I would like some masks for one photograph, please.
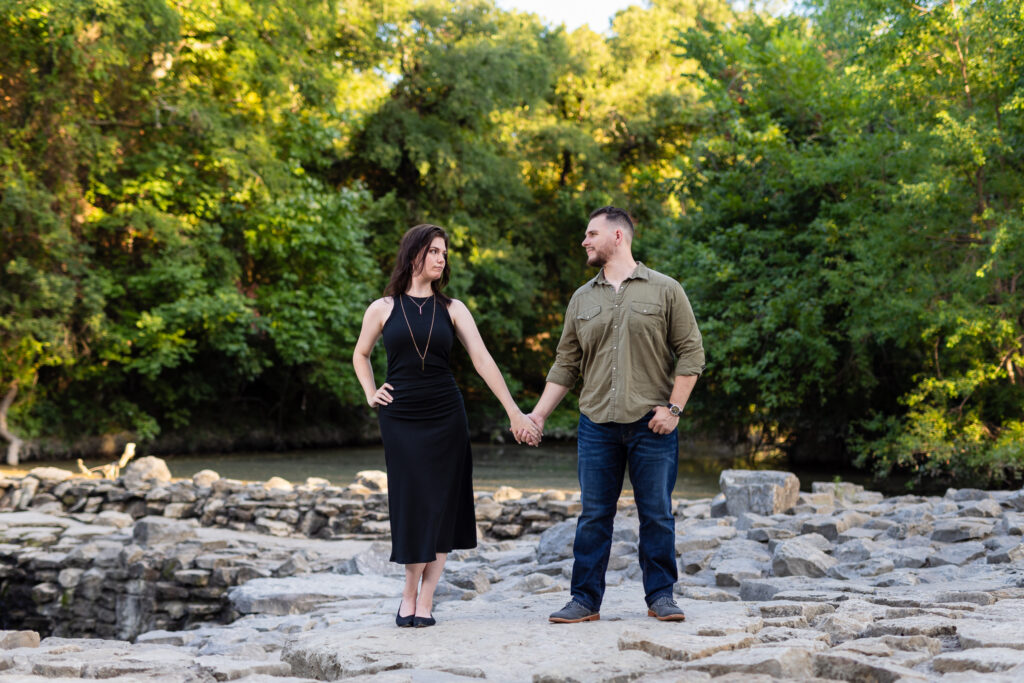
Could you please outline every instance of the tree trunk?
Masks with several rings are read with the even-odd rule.
[[[7,413],[15,398],[18,390],[17,380],[11,383],[11,384],[5,395],[0,403],[0,436],[7,440],[9,444],[7,451],[6,461],[9,466],[15,466],[19,464],[19,451],[24,441],[11,433],[8,428],[7,419]]]

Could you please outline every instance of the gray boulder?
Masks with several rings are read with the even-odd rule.
[[[136,488],[146,483],[152,483],[157,484],[170,482],[172,478],[170,471],[165,461],[153,456],[146,456],[130,463],[123,473],[124,484],[128,488]]]
[[[537,544],[537,562],[542,565],[572,557],[572,548],[575,537],[577,522],[574,518],[557,524],[546,530],[541,535]]]
[[[138,520],[133,529],[133,538],[136,543],[145,546],[150,546],[158,544],[176,543],[196,537],[195,527],[189,523],[157,516],[147,516]]]
[[[357,472],[355,482],[358,485],[364,486],[371,491],[375,491],[384,492],[388,490],[386,473],[379,470],[366,470]]]
[[[0,650],[7,650],[19,648],[35,648],[39,646],[40,642],[40,635],[34,631],[23,630],[21,631],[0,631]]]
[[[822,552],[811,543],[798,537],[780,542],[776,547],[772,559],[772,571],[775,576],[800,576],[821,577],[825,576],[830,568],[838,564],[836,559]]]
[[[63,481],[73,476],[72,472],[61,468],[51,467],[36,467],[29,471],[29,476],[35,477],[41,481]]]
[[[744,513],[751,513],[766,516],[784,512],[795,505],[799,496],[799,480],[792,472],[772,471],[725,470],[720,474],[719,485],[725,498],[728,514],[738,516]]]
[[[215,471],[208,469],[204,469],[194,474],[192,478],[193,484],[197,487],[210,487],[216,481],[220,479],[220,475]]]

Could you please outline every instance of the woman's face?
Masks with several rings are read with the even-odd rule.
[[[414,272],[415,276],[422,276],[426,277],[432,281],[438,279],[442,276],[446,262],[447,252],[444,237],[436,236],[421,254]]]

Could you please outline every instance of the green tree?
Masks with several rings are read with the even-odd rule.
[[[350,124],[338,108],[352,65],[321,59],[322,54],[343,53],[337,4],[191,3],[175,7],[157,0],[139,4],[55,2],[32,6],[8,2],[3,9],[3,132],[0,160],[5,180],[0,212],[4,233],[2,323],[5,327],[4,382],[39,380],[11,412],[29,435],[131,430],[146,439],[165,426],[181,429],[194,423],[200,407],[210,422],[246,409],[257,423],[268,411],[283,421],[308,394],[353,400],[357,390],[345,364],[372,263],[363,245],[363,213],[368,201],[361,189],[331,187],[328,173]]]
[[[1020,373],[1024,343],[1024,301],[1018,284],[1024,273],[1022,155],[1022,37],[1024,5],[1014,2],[936,3],[923,7],[889,1],[859,5],[839,1],[819,8],[824,27],[838,26],[857,39],[845,57],[851,83],[865,96],[859,126],[873,141],[873,179],[886,181],[874,194],[876,209],[862,216],[855,257],[838,270],[836,284],[851,303],[851,327],[882,348],[891,349],[887,365],[899,374],[901,392],[896,410],[873,409],[871,418],[857,426],[859,461],[884,476],[894,469],[915,473],[916,478],[994,483],[1021,478],[1024,468],[1024,385]],[[851,207],[864,207],[863,192]],[[870,299],[880,305],[860,305]]]
[[[811,19],[744,16],[731,27],[708,25],[684,33],[679,45],[701,65],[698,78],[706,94],[701,133],[683,165],[696,209],[680,223],[680,241],[670,247],[706,276],[691,288],[711,355],[703,413],[757,446],[780,447],[795,456],[837,457],[852,443],[859,462],[883,476],[894,469],[929,476],[989,482],[1020,476],[1022,398],[1019,374],[1023,306],[1015,284],[1021,272],[1020,217],[1018,79],[1020,3],[937,4],[928,12],[899,3],[822,3]]]

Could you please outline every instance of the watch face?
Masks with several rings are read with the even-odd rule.
[[[669,407],[669,409],[670,413],[674,416],[678,416],[680,414],[680,410],[679,406],[675,405],[673,405]]]

